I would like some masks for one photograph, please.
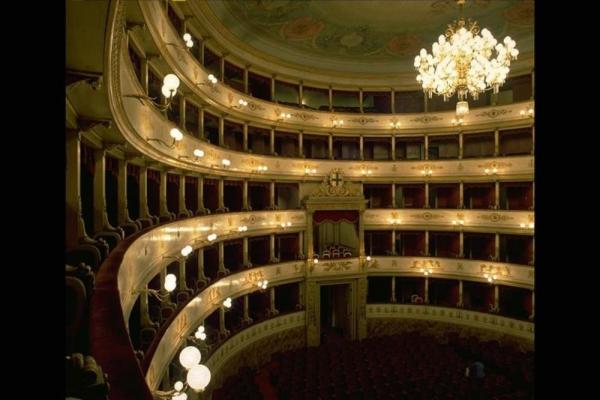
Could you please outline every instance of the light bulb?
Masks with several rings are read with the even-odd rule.
[[[191,35],[189,33],[185,33],[183,36],[183,40],[186,41],[186,42],[191,40]]]
[[[367,256],[366,259],[366,261],[371,261],[371,256]]]
[[[169,74],[164,77],[163,82],[164,86],[165,86],[170,90],[175,90],[179,87],[180,83],[180,81],[178,77],[174,74]]]
[[[202,325],[198,327],[197,331],[200,333],[201,333],[205,332],[205,327]]]
[[[172,292],[176,287],[176,281],[172,280],[168,281],[165,281],[164,287],[167,292]]]
[[[188,370],[194,366],[198,365],[201,360],[201,355],[200,351],[197,347],[193,346],[186,347],[180,352],[179,359],[180,364],[186,369]]]
[[[216,240],[217,236],[217,234],[213,233],[207,236],[207,240],[210,242]]]
[[[204,156],[204,151],[199,149],[195,149],[193,152],[194,156],[200,158]]]
[[[183,135],[181,131],[180,130],[176,128],[172,128],[169,133],[172,138],[176,141],[180,141],[183,139]]]
[[[222,159],[222,165],[226,167],[231,165],[231,161],[227,159]]]
[[[161,91],[164,97],[168,99],[175,96],[176,92],[176,90],[175,89],[171,90],[171,89],[164,85],[161,87]]]
[[[211,378],[211,374],[209,369],[204,365],[200,364],[196,365],[189,369],[186,379],[190,387],[197,392],[202,391],[207,387],[210,382]]]
[[[193,250],[192,246],[188,245],[181,250],[181,255],[185,257],[187,257]]]
[[[186,47],[191,48],[193,47],[194,43],[192,40],[188,40],[190,41],[186,41]]]
[[[184,385],[183,384],[181,381],[177,381],[174,385],[174,389],[178,392],[180,392],[183,388]]]
[[[232,301],[230,297],[228,297],[223,303],[223,305],[227,308],[231,308],[232,304]]]

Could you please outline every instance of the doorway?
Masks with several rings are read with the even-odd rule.
[[[338,341],[353,339],[353,322],[351,284],[342,284],[320,285],[320,324],[321,344],[326,344]]]

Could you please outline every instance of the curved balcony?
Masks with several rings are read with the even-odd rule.
[[[144,95],[143,91],[133,72],[127,54],[121,28],[116,30],[118,34],[111,38],[112,45],[110,71],[108,78],[109,103],[117,126],[127,141],[146,156],[175,168],[216,175],[229,175],[234,174],[238,177],[274,177],[305,181],[317,181],[328,175],[330,170],[339,168],[350,180],[373,181],[423,181],[423,170],[432,171],[426,178],[431,182],[448,180],[485,181],[491,178],[484,172],[494,166],[496,170],[495,180],[524,180],[533,178],[534,160],[532,156],[518,156],[507,158],[470,159],[439,161],[340,161],[262,156],[228,150],[212,145],[186,134],[182,140],[170,147],[173,141],[168,132],[175,126],[156,109],[144,101],[134,97]],[[194,158],[194,149],[204,150],[204,158]],[[259,171],[258,166],[267,166],[267,171]],[[229,166],[222,165],[224,159],[231,161]]]
[[[451,112],[408,114],[362,114],[313,111],[288,107],[254,98],[223,85],[197,85],[207,81],[208,73],[184,46],[171,46],[166,44],[182,43],[178,34],[168,21],[166,14],[160,3],[150,2],[140,2],[139,6],[141,10],[149,33],[162,56],[170,67],[181,79],[184,85],[195,95],[221,112],[228,113],[243,121],[252,121],[269,125],[275,125],[288,129],[307,129],[324,132],[340,132],[351,134],[359,134],[367,131],[371,134],[389,135],[393,133],[412,133],[424,131],[432,133],[446,131],[451,128],[455,113]],[[498,107],[489,107],[475,110],[463,118],[462,129],[475,129],[489,127],[520,125],[531,125],[529,117],[520,115],[521,110],[533,107],[533,101]],[[239,99],[248,100],[248,106],[243,109],[234,109]],[[286,121],[277,121],[281,113],[291,114],[291,118]],[[335,119],[344,121],[343,126],[333,127]],[[399,129],[390,129],[390,123],[399,123]]]

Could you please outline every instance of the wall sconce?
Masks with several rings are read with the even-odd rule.
[[[179,361],[182,366],[187,372],[185,385],[182,381],[175,382],[174,389],[167,391],[154,391],[153,394],[161,399],[180,400],[187,400],[187,395],[184,391],[190,388],[196,392],[203,392],[210,382],[211,378],[210,370],[204,365],[200,364],[201,358],[200,350],[194,346],[186,346],[181,352],[179,356]]]
[[[206,81],[197,83],[196,86],[198,87],[208,85],[214,88],[218,81],[218,80],[213,74],[209,74]]]
[[[131,294],[141,294],[146,293],[152,296],[156,299],[162,303],[168,301],[170,298],[170,293],[176,288],[177,284],[177,277],[173,274],[167,274],[165,278],[164,288],[168,293],[162,293],[158,290],[149,288],[143,289],[134,290]]]
[[[192,253],[193,249],[191,245],[186,245],[185,247],[181,249],[180,253],[182,257],[186,257],[190,254]],[[178,257],[174,256],[163,255],[163,259],[178,259]]]
[[[392,122],[390,122],[390,127],[393,129],[399,129],[401,125],[402,124],[398,121],[392,120]]]
[[[239,232],[246,232],[248,230],[247,226],[243,225],[245,226],[239,226],[237,230]]]
[[[310,259],[308,260],[309,264],[309,271],[311,272],[314,270],[315,266],[315,265],[319,263],[319,260],[318,255],[315,254],[312,259]]]
[[[464,223],[464,219],[459,219],[457,220],[453,220],[452,223],[454,225],[458,225],[463,226],[465,222]]]
[[[432,176],[432,172],[433,172],[432,168],[428,166],[424,166],[421,171],[421,174],[424,176],[428,177]]]
[[[522,228],[526,228],[526,227],[530,229],[534,229],[534,222],[528,222],[530,223],[525,224],[527,223],[520,223],[520,227]]]
[[[332,127],[334,128],[343,126],[344,122],[344,120],[340,119],[334,119],[336,118],[332,119]]]
[[[223,301],[223,306],[228,309],[230,309],[232,306],[232,299],[229,297],[227,297],[226,300]]]
[[[267,289],[268,284],[268,280],[264,279],[266,280],[261,280],[257,281],[257,285],[260,290],[263,291]]]
[[[400,225],[402,223],[401,219],[390,219],[389,222],[390,224],[395,226],[396,225]]]
[[[484,276],[484,277],[489,283],[493,283],[497,278],[497,275],[493,274],[489,274],[485,273]]]
[[[492,168],[486,168],[484,169],[484,173],[487,175],[496,175],[498,172],[498,170],[496,166],[494,165],[492,165]]]
[[[237,105],[232,105],[231,108],[238,109],[240,109],[245,107],[249,104],[248,103],[247,101],[243,99],[239,99]]]
[[[265,165],[259,165],[256,169],[256,171],[260,173],[260,172],[264,172],[268,170],[268,167]]]
[[[463,123],[463,118],[453,118],[451,122],[454,126],[461,126]]]
[[[122,97],[127,97],[136,98],[140,100],[140,101],[144,100],[148,101],[161,111],[165,111],[170,109],[173,100],[177,92],[180,82],[179,78],[174,74],[167,74],[163,79],[163,85],[161,89],[162,94],[166,98],[167,102],[166,104],[161,104],[156,102],[155,99],[150,97],[146,95],[125,95]]]
[[[534,108],[530,106],[526,109],[520,111],[520,116],[532,118],[534,117]]]
[[[291,114],[289,113],[287,113],[281,112],[276,120],[279,121],[279,122],[287,120],[291,118]]]
[[[180,141],[183,139],[183,135],[181,131],[180,130],[176,128],[172,128],[168,134],[172,137],[173,141],[170,145],[161,139],[157,138],[148,138],[146,139],[148,142],[153,141],[159,142],[168,148],[173,148],[178,144],[176,143]]]
[[[286,229],[284,228],[289,227],[293,224],[289,221],[287,222],[282,222],[280,225],[280,227]]]
[[[433,270],[428,268],[422,268],[421,267],[420,272],[424,274],[423,275],[427,277],[428,276],[432,274]]]
[[[361,170],[361,174],[364,176],[370,175],[372,174],[372,170],[371,169],[367,169],[363,168]]]
[[[217,239],[217,235],[216,233],[212,233],[207,236],[207,240],[208,242],[212,242]]]
[[[227,168],[228,167],[231,165],[231,161],[228,159],[222,159],[221,163],[223,167]]]
[[[314,174],[318,171],[317,170],[316,168],[311,168],[305,165],[304,170],[305,175]]]
[[[199,149],[194,149],[193,154],[194,155],[193,159],[194,161],[198,161],[200,158],[204,157],[204,151]],[[177,157],[181,159],[191,159],[191,157],[185,155],[181,155]]]
[[[198,327],[196,332],[194,333],[194,337],[197,339],[204,341],[205,340],[207,336],[205,332],[205,327],[202,325]]]
[[[185,33],[183,36],[183,38],[186,43],[186,47],[188,48],[192,48],[194,44],[194,43],[190,34],[189,33]]]

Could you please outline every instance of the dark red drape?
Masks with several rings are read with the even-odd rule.
[[[318,225],[327,222],[333,223],[342,222],[357,223],[359,216],[358,211],[354,210],[323,210],[319,211],[315,211],[313,218],[314,225]]]

